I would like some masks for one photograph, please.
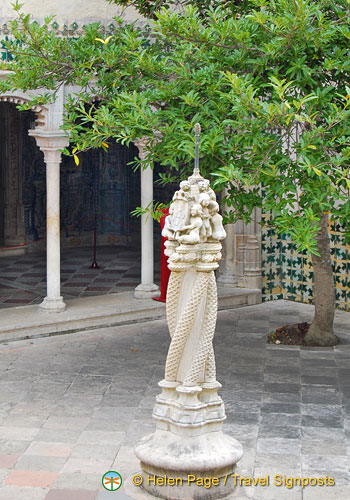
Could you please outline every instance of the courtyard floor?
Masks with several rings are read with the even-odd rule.
[[[134,290],[136,286],[140,284],[140,249],[106,246],[97,248],[97,261],[99,269],[90,269],[93,258],[93,252],[91,247],[63,249],[61,253],[61,281],[62,285],[61,292],[65,299],[93,296]],[[5,308],[40,303],[46,295],[46,253],[30,253],[22,256],[0,257],[0,308]],[[156,254],[155,282],[161,281],[158,260]]]
[[[158,388],[157,383],[162,379],[169,338],[166,321],[150,322],[37,339],[9,342],[0,346],[0,500],[93,500],[141,498],[139,490],[128,488],[131,476],[140,469],[132,448],[140,438],[154,429],[151,414]],[[216,335],[214,344],[218,369],[217,379],[223,384],[221,393],[226,405],[227,420],[224,426],[225,432],[235,437],[242,443],[245,453],[238,465],[238,475],[250,477],[270,477],[270,486],[242,490],[239,497],[260,500],[349,500],[350,493],[350,313],[337,311],[335,329],[343,344],[333,348],[307,348],[266,345],[266,333],[284,324],[308,320],[312,317],[312,306],[284,301],[277,301],[219,312]],[[288,477],[334,477],[335,486],[279,487],[272,485],[275,474]],[[118,471],[123,477],[123,487],[115,493],[102,490],[101,475],[110,470]]]

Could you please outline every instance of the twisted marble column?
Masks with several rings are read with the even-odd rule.
[[[209,181],[200,176],[199,169],[195,168],[193,175],[186,181],[181,182],[180,188],[174,195],[162,234],[167,237],[166,252],[171,273],[167,295],[167,318],[171,340],[165,366],[165,377],[159,384],[163,392],[157,397],[153,413],[157,431],[142,440],[135,448],[135,453],[140,460],[144,479],[142,487],[150,493],[160,498],[180,500],[191,498],[210,500],[230,494],[234,488],[234,482],[226,479],[234,472],[236,462],[241,458],[243,452],[240,443],[222,432],[222,425],[226,417],[223,401],[217,392],[221,385],[216,379],[215,359],[213,347],[213,341],[217,316],[217,289],[214,271],[221,257],[221,241],[226,236],[214,191],[210,188]],[[215,488],[209,489],[189,481],[188,476],[218,478],[219,483]],[[167,487],[164,482],[150,479],[166,477],[182,478],[181,485]]]

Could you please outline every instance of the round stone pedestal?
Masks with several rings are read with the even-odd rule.
[[[135,452],[141,463],[143,480],[142,488],[154,496],[169,500],[213,500],[232,494],[235,488],[234,481],[231,475],[235,473],[236,464],[243,454],[242,445],[232,437],[223,434],[221,430],[192,436],[177,435],[172,432],[157,429],[156,432],[143,438],[135,448]]]
[[[159,293],[159,287],[155,284],[142,284],[142,283],[136,287],[134,293],[134,297],[138,299],[145,299],[152,298],[155,294]]]
[[[56,298],[53,298],[45,297],[41,304],[39,306],[39,310],[46,312],[53,313],[57,313],[65,311],[67,305],[63,302],[63,298],[60,296]]]

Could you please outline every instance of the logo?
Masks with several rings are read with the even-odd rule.
[[[102,484],[105,489],[109,491],[115,491],[119,489],[121,487],[122,483],[122,478],[120,474],[118,472],[114,471],[108,471],[103,475],[102,480]]]

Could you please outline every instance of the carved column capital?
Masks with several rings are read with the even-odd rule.
[[[150,143],[155,144],[160,141],[161,141],[162,136],[161,132],[155,131],[153,137],[143,136],[142,138],[138,138],[133,141],[133,142],[138,149],[139,151],[139,156],[141,160],[141,161],[145,161],[147,152],[147,149]]]
[[[33,129],[35,130],[29,130],[29,135],[35,138],[36,142],[38,146],[45,156],[45,161],[55,162],[60,163],[61,159],[61,150],[69,145],[69,138],[65,135],[60,130],[56,131],[44,131]]]
[[[149,141],[149,138],[145,136],[144,137],[137,139],[134,142],[135,146],[138,148],[139,152],[139,156],[141,161],[144,161],[146,156],[147,149],[147,145]]]

